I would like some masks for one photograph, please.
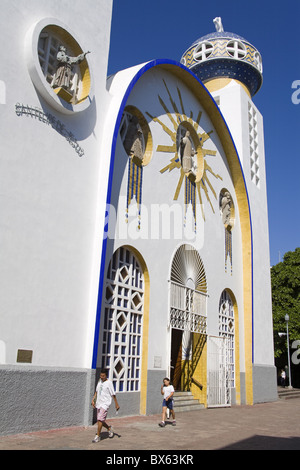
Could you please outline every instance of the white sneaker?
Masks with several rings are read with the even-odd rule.
[[[108,434],[109,438],[113,438],[114,434],[112,426],[111,426],[109,430],[108,429]]]
[[[92,441],[94,443],[100,442],[101,439],[99,435],[98,437],[97,433],[96,435]]]

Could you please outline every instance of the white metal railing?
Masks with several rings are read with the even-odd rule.
[[[207,295],[199,291],[179,284],[173,281],[170,281],[170,308],[169,325],[174,328],[184,331],[188,331],[197,333],[206,334],[207,326],[206,308],[207,300]]]

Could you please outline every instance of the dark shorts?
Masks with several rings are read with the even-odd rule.
[[[165,407],[166,407],[171,410],[173,409],[173,399],[169,399],[167,402],[164,398],[162,406]]]

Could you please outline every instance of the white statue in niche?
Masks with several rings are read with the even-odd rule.
[[[135,157],[138,163],[142,163],[144,154],[144,142],[143,133],[137,117],[133,115],[128,115],[128,125],[123,143],[126,153],[131,157]]]
[[[227,190],[223,195],[222,199],[221,200],[221,206],[222,220],[223,224],[229,228],[231,228],[232,224],[231,215],[232,203],[232,199],[230,194]]]
[[[79,64],[85,59],[86,55],[90,53],[90,51],[83,53],[76,57],[70,57],[67,53],[66,47],[62,45],[59,47],[59,51],[56,58],[57,58],[58,65],[57,70],[53,78],[51,85],[54,88],[63,88],[69,91],[70,90],[72,75],[72,66]]]
[[[197,165],[194,157],[197,153],[194,149],[192,145],[192,142],[190,136],[190,132],[186,131],[185,135],[180,141],[180,150],[181,164],[183,169],[185,173],[191,173],[195,175],[196,176]]]

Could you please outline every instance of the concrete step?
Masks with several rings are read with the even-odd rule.
[[[178,402],[188,400],[192,400],[194,399],[193,395],[188,395],[190,396],[186,395],[178,396],[177,395],[174,397],[174,401],[175,399],[177,403],[178,400]]]
[[[202,404],[198,403],[198,404],[180,406],[175,406],[174,404],[174,409],[175,413],[182,412],[192,411],[196,411],[201,410],[205,408],[204,404]]]
[[[300,398],[300,389],[278,388],[278,395],[280,399],[287,399]]]
[[[195,399],[191,399],[193,400],[178,400],[174,401],[174,406],[176,406],[176,408],[179,406],[191,405],[195,405],[199,404],[199,400]]]
[[[175,391],[174,397],[175,395],[176,399],[177,397],[186,396],[192,396],[192,392],[188,391]]]
[[[198,400],[194,398],[191,392],[175,392],[174,397],[174,412],[194,411],[198,410],[203,409],[205,408],[204,404],[201,404]]]

